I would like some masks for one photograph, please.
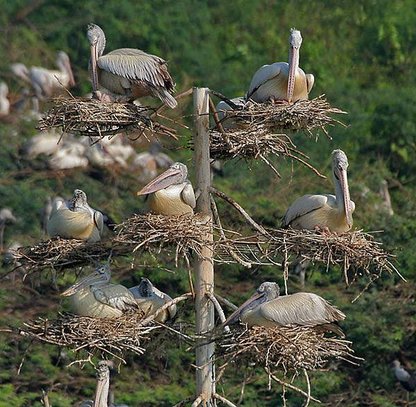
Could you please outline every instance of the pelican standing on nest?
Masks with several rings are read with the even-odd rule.
[[[283,62],[277,62],[270,65],[264,65],[254,74],[247,94],[246,99],[251,99],[256,102],[265,102],[271,99],[272,101],[281,100],[285,100],[289,102],[294,102],[300,100],[307,100],[310,92],[314,84],[314,76],[311,74],[306,74],[299,66],[299,52],[302,42],[301,32],[295,29],[291,29],[289,40],[290,47],[289,52],[289,63]]]
[[[319,326],[325,330],[332,331],[342,336],[344,336],[340,328],[335,323],[344,319],[346,315],[330,304],[324,299],[316,294],[301,292],[290,295],[280,296],[280,290],[278,284],[273,282],[264,282],[259,287],[254,295],[242,305],[225,321],[223,325],[228,325],[238,321],[239,319],[250,326],[260,326],[269,327],[297,325],[314,327]]]
[[[149,54],[138,49],[128,48],[123,48],[114,50],[103,56],[106,43],[105,35],[102,29],[98,26],[94,24],[89,24],[87,34],[90,45],[91,53],[90,66],[92,79],[93,93],[99,98],[104,100],[105,96],[122,101],[131,101],[138,98],[146,96],[153,96],[158,98],[172,108],[177,107],[177,102],[171,94],[174,90],[175,85],[167,69],[167,65],[166,61],[157,56]],[[97,94],[97,90],[102,90],[108,95]]]
[[[188,173],[187,166],[177,161],[171,167],[148,184],[139,191],[136,195],[145,195],[150,194],[149,201],[149,207],[152,213],[164,215],[176,215],[193,214],[193,210],[196,205],[196,199],[192,185],[187,177]]]
[[[74,191],[72,200],[68,203],[63,200],[55,200],[47,225],[47,231],[50,237],[59,236],[65,238],[69,238],[85,240],[91,242],[95,242],[100,241],[103,233],[103,226],[104,222],[102,213],[90,207],[87,201],[87,196],[82,190],[76,189]]]
[[[138,306],[131,292],[125,286],[118,284],[110,284],[111,272],[109,264],[107,263],[96,268],[94,272],[88,276],[82,279],[66,290],[60,295],[70,297],[71,303],[71,307],[74,313],[83,316],[98,318],[110,318],[119,317],[125,312],[130,310],[135,311],[139,310]]]
[[[350,198],[347,175],[348,161],[346,154],[340,149],[332,151],[332,170],[335,187],[335,196],[331,194],[317,195],[305,195],[299,198],[290,206],[285,215],[282,223],[282,227],[291,227],[295,229],[304,229],[313,230],[318,228],[335,233],[341,233],[349,231],[353,224],[352,214],[355,209],[355,204]]]
[[[155,313],[160,308],[173,299],[170,296],[156,288],[147,278],[142,278],[141,283],[137,286],[130,288],[130,291],[133,295],[139,307],[144,313],[146,317]],[[176,315],[177,309],[176,305],[174,304],[155,317],[155,321],[163,323],[172,318]]]

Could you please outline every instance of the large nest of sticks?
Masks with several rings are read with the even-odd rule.
[[[151,119],[151,114],[154,110],[145,106],[138,106],[132,103],[122,103],[118,102],[110,103],[106,103],[95,99],[79,98],[72,97],[66,98],[60,98],[52,99],[53,104],[52,108],[47,111],[44,116],[39,122],[38,129],[45,130],[55,127],[61,127],[63,132],[76,133],[83,136],[94,137],[102,137],[114,135],[121,132],[134,131],[141,133],[145,131],[149,131],[155,134],[172,137],[176,139],[175,130],[167,127]]]
[[[395,256],[389,253],[382,247],[382,243],[375,240],[373,235],[362,231],[356,231],[339,234],[329,234],[306,230],[290,229],[267,229],[268,235],[260,234],[248,237],[233,238],[220,241],[215,248],[217,261],[229,262],[237,256],[249,263],[251,258],[254,264],[265,263],[273,264],[277,261],[281,261],[286,270],[291,260],[318,262],[329,265],[340,265],[343,271],[345,281],[347,285],[353,282],[361,275],[367,275],[372,281],[380,276],[383,271],[400,275],[393,263]],[[233,256],[228,252],[233,250]]]
[[[135,215],[121,224],[117,226],[118,234],[113,241],[119,244],[127,244],[133,247],[133,253],[143,247],[149,250],[155,249],[159,252],[164,246],[169,246],[175,248],[175,260],[177,265],[180,255],[189,263],[188,255],[190,249],[200,255],[202,247],[207,244],[206,237],[210,230],[210,218],[199,215],[200,214],[175,216],[156,215],[148,213],[144,215]]]
[[[142,344],[150,339],[150,334],[160,326],[151,324],[141,325],[140,323],[143,319],[142,313],[127,313],[117,318],[93,318],[69,314],[59,314],[59,318],[55,320],[50,320],[42,318],[26,323],[18,332],[23,336],[33,338],[46,343],[67,347],[76,352],[85,351],[90,355],[96,355],[102,357],[106,354],[123,360],[125,352],[131,351],[139,355],[143,354],[145,350]]]
[[[317,330],[312,327],[298,326],[284,326],[271,328],[261,327],[246,328],[241,326],[224,335],[217,343],[218,358],[224,359],[225,363],[236,362],[240,363],[244,362],[260,365],[270,371],[279,368],[286,372],[301,369],[312,370],[322,368],[330,359],[340,359],[356,364],[360,359],[353,355],[353,351],[350,347],[351,341],[330,337],[326,337],[324,333]]]

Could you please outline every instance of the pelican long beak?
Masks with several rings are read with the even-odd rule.
[[[179,169],[175,169],[171,167],[163,173],[149,183],[139,191],[138,190],[137,195],[144,195],[152,193],[168,187],[169,186],[180,181],[181,179],[181,172]]]
[[[222,325],[224,326],[232,324],[236,322],[244,310],[248,307],[254,302],[260,298],[264,296],[264,293],[259,293],[257,292],[254,294],[247,300],[236,310],[232,313]]]
[[[79,290],[87,286],[92,285],[97,282],[101,280],[101,276],[96,273],[94,273],[77,282],[62,293],[61,292],[61,296],[70,296],[74,294]]]
[[[93,93],[95,94],[98,89],[98,78],[97,65],[98,55],[97,48],[97,44],[94,44],[90,46],[91,60],[91,72],[92,76],[91,80],[92,80]]]
[[[295,79],[297,70],[299,63],[299,48],[297,47],[291,46],[290,50],[289,67],[288,79],[287,94],[287,98],[288,102],[291,102],[293,98],[294,91],[295,85]]]
[[[347,223],[349,227],[352,227],[353,222],[352,217],[352,210],[350,200],[350,196],[347,175],[347,171],[345,170],[340,170],[339,173],[339,178],[341,189],[343,195],[343,199],[344,211]]]

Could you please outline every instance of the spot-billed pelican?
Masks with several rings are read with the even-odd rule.
[[[131,101],[137,98],[148,96],[153,96],[158,98],[172,108],[177,107],[177,102],[171,94],[174,90],[175,85],[167,69],[167,65],[166,61],[159,57],[145,52],[138,49],[128,48],[116,49],[103,56],[106,43],[105,35],[102,29],[98,26],[94,24],[89,24],[87,34],[91,51],[90,67],[92,79],[93,93],[97,94],[97,90],[103,90],[104,93],[109,92],[109,96],[120,100]]]
[[[90,207],[87,201],[87,196],[82,190],[76,189],[74,191],[72,200],[68,203],[62,200],[57,200],[53,206],[47,226],[47,231],[50,236],[60,236],[66,238],[72,238],[86,240],[90,242],[96,242],[100,240],[103,233],[103,217],[102,213]]]
[[[96,268],[94,272],[88,276],[82,279],[66,290],[60,295],[70,297],[72,311],[78,315],[99,318],[112,318],[121,316],[125,312],[130,310],[138,312],[139,309],[133,296],[129,290],[122,285],[109,283],[111,276],[111,271],[108,263]]]
[[[277,62],[270,65],[264,65],[254,74],[247,94],[246,99],[251,99],[256,102],[265,102],[269,100],[285,100],[290,102],[294,102],[298,100],[307,100],[314,83],[314,76],[311,74],[305,74],[303,70],[299,67],[299,52],[302,42],[301,32],[295,29],[291,29],[289,40],[290,45],[289,54],[289,63],[283,62]]]
[[[155,313],[160,308],[168,302],[172,300],[170,296],[156,288],[147,278],[142,278],[141,283],[137,286],[130,288],[130,290],[134,297],[140,309],[145,313],[145,317]],[[174,317],[177,311],[176,305],[174,304],[159,314],[154,320],[162,323]]]
[[[235,122],[235,119],[231,119],[227,118],[227,111],[234,110],[238,108],[242,109],[246,105],[246,101],[244,97],[238,97],[229,100],[234,104],[231,105],[225,101],[221,100],[216,106],[216,110],[218,114],[218,117],[221,121],[222,126],[226,129],[230,129],[238,127],[238,123]]]
[[[149,207],[152,212],[156,214],[169,215],[174,215],[193,214],[193,210],[196,205],[196,201],[194,191],[192,185],[187,177],[188,173],[187,166],[177,161],[171,167],[148,184],[139,191],[136,195],[145,195],[150,194],[149,201]]]
[[[43,131],[32,137],[23,145],[22,150],[24,155],[31,159],[36,158],[39,154],[51,155],[56,152],[59,148],[59,140],[61,139],[62,135],[58,133],[55,129],[52,129],[47,131]]]
[[[404,388],[409,392],[414,392],[416,389],[416,377],[414,373],[415,372],[410,372],[404,368],[401,364],[399,360],[398,361],[397,359],[393,361],[393,368],[396,379],[400,382],[403,387]]]
[[[292,325],[313,326],[322,326],[323,329],[335,332],[343,336],[342,332],[338,326],[333,323],[345,319],[344,314],[321,297],[315,294],[302,292],[283,296],[279,296],[280,292],[278,284],[273,282],[264,282],[259,287],[254,295],[242,305],[225,321],[224,325],[230,324],[239,320],[251,326],[258,326],[271,327]]]
[[[334,150],[332,153],[332,170],[335,187],[335,196],[331,194],[319,195],[305,195],[297,199],[288,209],[285,215],[282,223],[282,227],[291,227],[295,229],[304,229],[313,230],[317,228],[323,229],[327,229],[331,232],[338,233],[348,232],[351,228],[353,223],[352,214],[355,209],[355,204],[350,199],[347,176],[348,160],[346,154],[340,150]]]
[[[10,102],[7,97],[9,92],[8,86],[7,86],[5,82],[0,82],[0,117],[3,117],[9,115],[10,111]]]

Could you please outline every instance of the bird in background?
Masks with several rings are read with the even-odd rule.
[[[301,292],[289,295],[280,296],[280,289],[278,284],[274,282],[265,282],[260,285],[255,294],[244,303],[225,321],[223,325],[228,325],[239,321],[238,320],[251,326],[260,326],[269,327],[298,325],[302,326],[317,327],[321,330],[333,332],[340,336],[344,336],[343,331],[335,324],[339,321],[345,319],[345,314],[321,297],[313,293],[309,293]]]
[[[59,236],[65,238],[69,238],[85,240],[89,242],[95,242],[100,241],[103,233],[103,228],[104,222],[102,213],[90,207],[87,201],[87,197],[84,191],[76,189],[73,194],[73,198],[68,202],[61,200],[57,200],[53,206],[51,212],[47,225],[47,231],[50,237]]]
[[[72,311],[76,314],[83,316],[98,318],[112,318],[119,317],[128,311],[141,312],[132,294],[127,287],[119,284],[114,284],[110,283],[111,275],[111,271],[109,263],[97,267],[94,272],[77,282],[60,295],[70,297],[70,303]]]
[[[9,90],[7,84],[4,82],[0,82],[0,118],[4,117],[9,115],[10,111],[10,102],[8,98],[8,96]]]
[[[416,389],[416,378],[415,373],[404,368],[401,364],[399,360],[395,359],[392,365],[394,373],[396,378],[400,383],[403,387],[405,389],[409,392],[414,392]]]
[[[159,57],[134,48],[123,48],[114,50],[103,56],[106,43],[106,38],[103,30],[96,24],[88,24],[87,36],[90,46],[91,55],[89,67],[93,89],[93,95],[104,101],[128,101],[147,96],[157,97],[171,108],[175,108],[178,103],[172,95],[175,85],[168,71],[166,61]]]
[[[172,301],[172,298],[155,287],[148,278],[142,278],[140,284],[129,289],[133,295],[140,309],[144,312],[144,316],[147,317],[155,313],[160,308],[170,301]],[[163,323],[171,319],[176,315],[177,309],[176,305],[174,304],[160,313],[155,319],[155,321]]]
[[[263,65],[254,75],[252,79],[246,96],[246,100],[252,100],[259,103],[265,102],[270,100],[275,101],[280,101],[295,102],[299,100],[307,100],[310,92],[314,84],[314,76],[311,74],[306,74],[299,66],[299,52],[303,40],[300,31],[292,28],[290,32],[289,43],[289,63],[285,62],[278,62],[268,65]]]
[[[148,204],[151,212],[155,214],[166,215],[176,215],[193,214],[193,210],[196,205],[196,200],[194,191],[191,183],[188,179],[188,174],[187,165],[176,161],[171,167],[141,189],[136,195],[149,195]]]
[[[294,229],[302,229],[313,230],[320,229],[334,233],[343,233],[349,231],[352,227],[353,223],[352,214],[355,209],[355,203],[350,198],[347,175],[348,161],[346,154],[341,150],[337,149],[332,152],[332,172],[335,189],[335,195],[329,194],[309,195],[305,195],[297,199],[288,209],[282,221],[282,228],[290,227]]]
[[[10,208],[2,208],[0,211],[0,252],[3,252],[4,248],[4,232],[7,224],[12,224],[17,222],[17,220],[12,211]]]

